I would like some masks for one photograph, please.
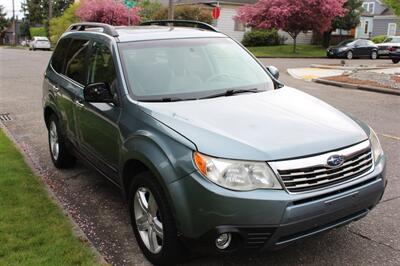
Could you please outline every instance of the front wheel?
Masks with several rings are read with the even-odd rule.
[[[153,175],[149,172],[143,172],[135,177],[130,188],[129,197],[129,206],[133,230],[137,241],[146,258],[155,265],[172,265],[182,261],[185,253],[182,245],[179,240],[175,222],[172,215],[171,209],[161,187],[158,183]]]
[[[61,130],[59,121],[57,117],[53,113],[50,117],[48,121],[48,139],[51,158],[56,168],[69,168],[73,166],[75,162],[75,158],[69,151],[67,147],[66,140]]]
[[[378,54],[377,51],[372,51],[371,55],[371,59],[374,60],[376,60],[378,58]]]
[[[350,60],[352,60],[354,56],[352,51],[348,51],[346,55],[346,58]]]
[[[400,59],[392,59],[392,61],[395,65],[396,64],[400,62]]]

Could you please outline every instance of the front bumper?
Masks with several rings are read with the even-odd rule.
[[[347,51],[330,50],[329,50],[327,52],[327,57],[336,58],[342,58],[346,57]]]
[[[382,196],[386,185],[385,172],[385,160],[384,156],[375,166],[374,171],[360,178],[322,191],[300,194],[290,194],[282,190],[258,190],[247,192],[235,192],[216,186],[205,179],[196,172],[182,179],[170,184],[170,191],[174,206],[178,229],[184,241],[189,244],[191,248],[199,251],[214,252],[218,251],[215,247],[215,239],[218,234],[227,232],[232,233],[233,239],[231,246],[222,252],[261,249],[273,249],[285,246],[293,242],[318,233],[343,225],[363,217],[378,203]]]
[[[400,52],[393,52],[389,53],[390,60],[391,59],[400,59]]]

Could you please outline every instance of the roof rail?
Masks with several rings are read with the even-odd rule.
[[[118,37],[119,35],[113,26],[108,24],[103,23],[89,22],[79,22],[81,23],[77,23],[70,25],[70,27],[66,30],[69,31],[85,31],[86,29],[93,28],[102,28],[104,33],[113,37]]]
[[[216,28],[206,23],[197,21],[187,20],[153,20],[155,21],[150,21],[144,22],[139,25],[144,26],[148,26],[152,25],[165,26],[174,26],[189,27],[198,28],[211,31],[218,32],[220,32]]]

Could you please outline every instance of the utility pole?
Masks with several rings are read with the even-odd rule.
[[[15,45],[17,44],[16,35],[16,28],[15,13],[15,7],[14,0],[12,1],[13,17],[12,16],[13,24],[13,44]]]
[[[48,0],[48,4],[49,8],[48,15],[49,16],[48,20],[49,20],[48,22],[50,22],[51,17],[52,18],[53,9],[52,4],[53,6],[52,0]]]
[[[174,18],[174,5],[173,0],[169,0],[168,16],[168,19],[173,20]]]

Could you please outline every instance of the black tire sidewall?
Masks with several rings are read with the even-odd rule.
[[[146,171],[137,175],[132,182],[129,190],[128,201],[132,227],[137,241],[143,253],[148,260],[155,265],[174,265],[184,260],[183,247],[178,238],[178,236],[175,221],[173,217],[171,209],[165,196],[163,190],[152,173]],[[142,240],[136,225],[134,210],[134,199],[136,192],[140,187],[144,187],[150,190],[156,200],[160,213],[163,226],[163,242],[161,251],[157,254],[154,254],[149,251]]]

